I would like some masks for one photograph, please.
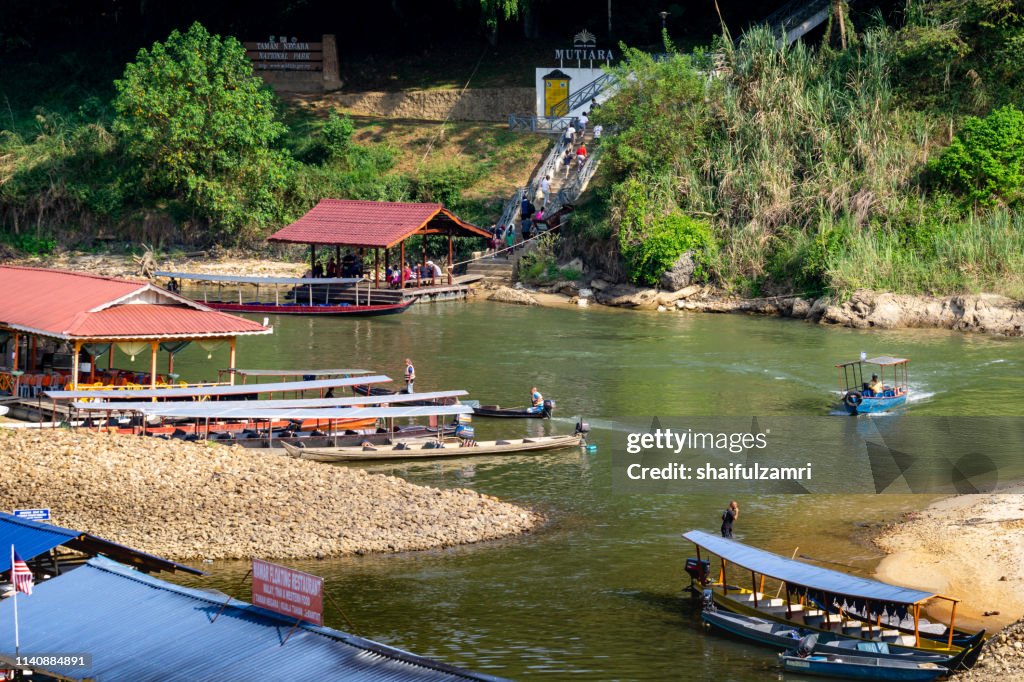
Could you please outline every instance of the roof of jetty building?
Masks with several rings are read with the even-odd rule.
[[[59,577],[40,583],[18,611],[22,646],[33,651],[90,652],[91,664],[83,667],[47,667],[45,671],[67,679],[121,679],[125,680],[198,679],[384,680],[499,680],[492,676],[464,670],[333,629],[305,624],[295,626],[295,620],[219,594],[172,584],[138,572],[101,556]],[[0,603],[0,641],[13,641],[13,605],[9,599]]]
[[[61,527],[0,512],[0,548],[14,547],[22,558],[28,561],[57,547],[62,546],[92,556],[100,554],[119,560],[146,572],[167,571],[181,571],[202,576],[203,571],[125,546],[85,532]],[[0,572],[8,571],[11,566],[11,555],[9,551],[0,551]]]
[[[150,339],[230,337],[271,333],[271,329],[250,320],[217,311],[148,283],[74,272],[15,266],[0,266],[0,288],[5,294],[0,300],[0,328],[62,339]]]
[[[323,199],[301,218],[268,237],[268,241],[275,242],[377,248],[389,248],[414,235],[439,235],[491,238],[489,233],[459,218],[438,203],[376,202],[372,201]]]

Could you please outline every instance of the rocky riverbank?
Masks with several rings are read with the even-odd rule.
[[[374,552],[404,552],[486,541],[527,532],[544,521],[542,515],[467,489],[443,490],[411,484],[399,478],[221,445],[56,429],[0,429],[0,467],[8,484],[0,488],[0,509],[51,507],[55,524],[89,532],[141,550],[175,559],[290,558],[316,558]]]
[[[965,682],[1005,682],[1024,679],[1024,618],[1007,627],[987,640],[981,656],[973,669],[957,674],[954,679]]]
[[[829,298],[809,299],[790,296],[755,298],[734,298],[707,286],[690,285],[675,291],[665,291],[596,279],[584,284],[566,281],[536,288],[525,288],[513,297],[500,289],[489,300],[514,299],[507,302],[525,303],[524,295],[531,296],[538,305],[575,305],[582,299],[605,306],[663,312],[735,313],[779,316],[805,320],[809,322],[859,328],[895,329],[900,328],[940,328],[960,331],[1010,336],[1024,336],[1024,303],[993,294],[961,295],[942,297],[916,296],[864,290],[856,292],[848,301],[837,301]]]

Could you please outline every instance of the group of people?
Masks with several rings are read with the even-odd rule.
[[[306,277],[319,278],[343,278],[362,277],[364,273],[364,265],[363,261],[364,251],[360,249],[358,255],[353,254],[351,250],[347,250],[340,263],[333,257],[325,263],[319,259],[314,262],[311,270],[307,272]]]
[[[425,283],[436,284],[443,278],[443,271],[434,261],[429,260],[424,264],[419,266],[407,263],[401,268],[386,267],[385,278],[390,288],[399,289],[414,283],[421,286]]]

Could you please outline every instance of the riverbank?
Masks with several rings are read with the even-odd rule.
[[[962,599],[957,611],[956,622],[970,628],[985,628],[990,632],[1024,617],[1024,493],[1015,491],[1011,494],[964,495],[940,500],[922,511],[908,513],[900,522],[887,526],[874,543],[887,554],[877,568],[876,575],[881,580],[941,593]],[[943,620],[948,620],[948,612],[936,612]]]
[[[27,430],[0,429],[0,470],[5,471],[9,484],[0,490],[0,509],[51,507],[58,525],[86,531],[135,548],[174,559],[317,558],[376,552],[405,552],[487,541],[528,532],[545,520],[540,514],[467,489],[439,489],[412,484],[396,477],[368,473],[359,469],[309,462],[232,446],[58,429]]]
[[[599,279],[590,282],[589,286],[571,282],[559,282],[552,286],[518,289],[515,294],[507,294],[502,286],[489,300],[554,307],[577,306],[580,299],[587,299],[588,304],[665,313],[680,312],[731,313],[774,316],[805,320],[814,323],[859,328],[895,329],[902,328],[934,328],[1017,337],[1024,336],[1024,303],[994,294],[959,295],[940,297],[903,295],[886,292],[858,291],[848,301],[838,301],[827,298],[812,299],[790,296],[769,297],[752,299],[732,297],[709,287],[694,285],[672,292],[623,284],[611,284]],[[523,295],[532,296],[532,304]]]

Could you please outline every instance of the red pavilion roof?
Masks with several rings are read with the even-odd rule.
[[[301,218],[270,236],[267,241],[275,242],[381,248],[391,247],[416,234],[437,234],[489,238],[489,233],[460,219],[438,203],[416,203],[323,199]]]
[[[222,337],[269,333],[268,328],[246,319],[214,310],[146,283],[73,272],[13,266],[0,266],[0,326],[58,338],[188,338],[218,336]]]

